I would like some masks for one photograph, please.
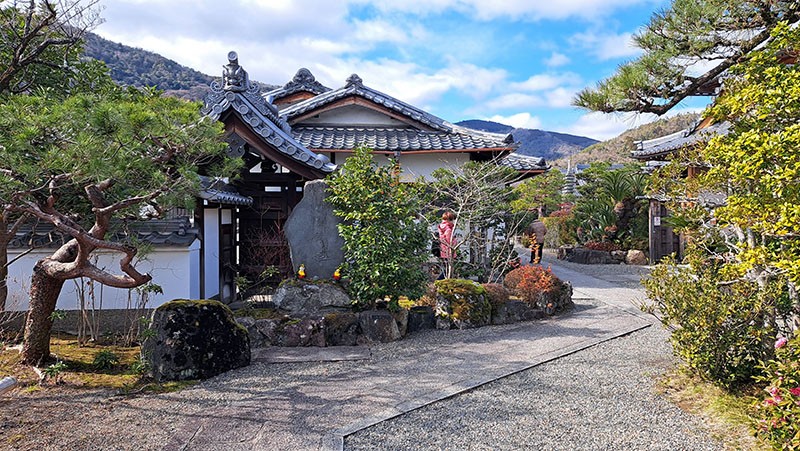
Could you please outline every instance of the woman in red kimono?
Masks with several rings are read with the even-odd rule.
[[[444,264],[442,276],[449,278],[452,274],[452,260],[455,255],[455,251],[456,243],[454,237],[454,226],[455,214],[447,210],[442,216],[442,221],[437,227],[439,236],[440,250],[440,257]]]

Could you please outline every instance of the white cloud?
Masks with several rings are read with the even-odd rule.
[[[537,129],[541,127],[541,121],[539,117],[533,116],[529,112],[524,112],[508,116],[496,115],[486,119],[487,120],[512,126],[516,128],[522,128]]]
[[[602,61],[621,58],[630,58],[639,56],[643,51],[634,44],[632,33],[612,34],[614,33],[600,33],[592,31],[588,31],[574,35],[569,39],[573,44],[585,49],[590,53]]]
[[[572,101],[576,94],[578,89],[559,87],[547,93],[545,96],[547,106],[555,108],[565,108],[572,107]]]
[[[568,72],[561,74],[537,74],[530,77],[525,81],[511,84],[509,89],[533,92],[540,91],[551,90],[563,85],[580,85],[582,82],[580,75]]]
[[[552,68],[563,66],[571,62],[570,58],[563,54],[557,52],[553,52],[549,58],[544,61],[545,65]]]
[[[355,20],[353,24],[355,28],[353,36],[357,41],[366,42],[388,42],[400,44],[407,43],[410,38],[404,29],[385,20],[371,20],[367,21]]]
[[[418,14],[431,14],[449,10],[457,11],[471,15],[481,20],[490,20],[500,18],[535,20],[551,19],[560,20],[575,17],[591,20],[608,15],[616,9],[637,4],[652,3],[652,0],[573,0],[547,1],[515,0],[492,1],[478,0],[361,0],[365,3],[369,3],[378,9],[384,11],[397,11]]]
[[[544,105],[545,101],[543,97],[536,95],[520,93],[516,92],[517,93],[512,93],[501,95],[486,102],[485,106],[491,110],[501,110],[527,108],[532,108]]]
[[[656,120],[658,116],[651,114],[621,113],[616,113],[608,114],[596,112],[592,112],[583,115],[574,123],[561,127],[554,127],[554,131],[566,133],[580,136],[584,136],[600,140],[606,140],[617,136],[629,129]]]
[[[488,69],[451,60],[448,65],[438,70],[430,71],[414,63],[409,63],[386,59],[371,61],[352,59],[350,60],[334,60],[330,65],[319,65],[320,73],[325,79],[333,80],[329,86],[336,88],[342,85],[347,76],[354,72],[359,74],[365,85],[386,93],[408,103],[421,107],[440,98],[446,93],[453,90],[463,92],[477,99],[486,95],[507,76],[503,69]]]

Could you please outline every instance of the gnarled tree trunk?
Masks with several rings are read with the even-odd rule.
[[[7,277],[8,279],[8,243],[3,240],[2,232],[0,232],[0,312],[4,312],[6,310],[6,306],[8,294]]]
[[[44,267],[46,259],[37,262],[34,267],[31,281],[30,302],[25,329],[25,340],[23,344],[22,355],[23,362],[33,365],[39,365],[48,359],[50,355],[50,334],[53,322],[52,315],[55,309],[57,300],[61,291],[64,281],[63,279],[57,279],[49,275]]]

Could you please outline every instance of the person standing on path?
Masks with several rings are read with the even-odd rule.
[[[443,269],[442,274],[443,278],[449,278],[452,276],[453,260],[455,253],[454,227],[455,214],[449,210],[442,214],[442,221],[437,227],[439,237],[440,249],[440,257],[443,263]]]
[[[544,238],[547,232],[547,229],[543,222],[538,218],[526,228],[525,233],[529,238],[531,242],[531,264],[540,264],[542,256],[542,251],[544,243]]]

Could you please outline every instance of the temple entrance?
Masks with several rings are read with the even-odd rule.
[[[302,198],[302,189],[305,179],[267,160],[262,160],[235,183],[240,193],[253,198],[253,205],[249,207],[240,207],[237,214],[238,247],[239,251],[239,276],[247,279],[247,284],[255,289],[270,286],[275,286],[282,280],[289,277],[293,273],[289,252],[289,247],[283,232],[285,222],[294,207]]]

